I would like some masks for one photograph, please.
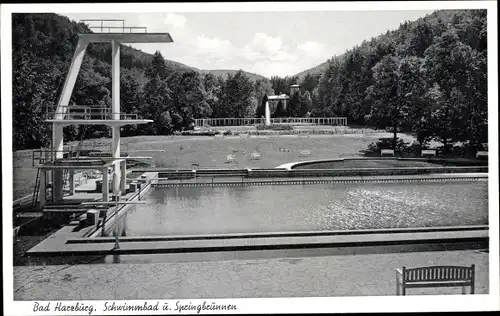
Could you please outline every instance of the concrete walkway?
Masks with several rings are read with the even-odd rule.
[[[292,234],[272,237],[268,236],[229,236],[219,235],[218,239],[210,236],[172,237],[167,236],[161,237],[156,236],[144,237],[120,237],[120,245],[118,250],[114,250],[115,238],[106,238],[99,240],[87,238],[76,238],[79,236],[71,233],[71,226],[66,226],[25,253],[31,256],[85,255],[136,254],[178,253],[250,250],[267,250],[317,248],[337,248],[343,252],[354,253],[365,250],[369,248],[376,252],[375,247],[395,246],[400,247],[412,247],[419,245],[428,249],[438,245],[473,244],[475,248],[466,249],[482,249],[476,247],[487,247],[488,241],[488,230],[480,227],[474,227],[459,229],[449,229],[425,231],[425,229],[404,229],[399,231],[393,229],[394,233],[372,231],[371,233],[357,234],[353,231],[349,234],[332,231],[330,235],[325,233],[311,234],[307,236],[299,236]]]
[[[173,258],[172,262],[146,263],[94,264],[38,266],[14,266],[14,300],[86,300],[141,299],[235,298],[341,296],[362,296],[395,295],[396,291],[395,269],[403,266],[410,267],[429,265],[476,265],[476,283],[475,290],[477,294],[489,293],[488,273],[489,265],[487,252],[475,250],[458,251],[445,251],[347,255],[308,256],[231,260],[200,261],[198,258],[188,262],[181,262]],[[408,295],[421,294],[461,294],[461,288],[434,288],[430,289],[410,289]],[[141,260],[148,260],[142,256]]]
[[[391,175],[369,176],[315,176],[293,177],[281,177],[253,178],[248,178],[240,176],[232,176],[197,177],[192,179],[160,179],[153,185],[157,187],[166,186],[189,186],[204,185],[208,186],[213,185],[227,185],[231,184],[240,185],[265,184],[273,185],[278,184],[301,184],[307,181],[307,184],[322,183],[350,182],[354,183],[361,182],[392,182],[396,183],[403,182],[424,182],[467,181],[487,181],[488,177],[488,173],[444,173],[440,174],[406,175]]]

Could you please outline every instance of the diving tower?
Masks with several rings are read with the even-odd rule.
[[[143,119],[134,114],[123,113],[120,109],[120,44],[149,43],[170,43],[174,41],[169,33],[147,33],[146,27],[131,27],[125,26],[125,20],[83,20],[79,22],[100,22],[100,27],[92,26],[88,28],[98,31],[93,33],[78,34],[78,41],[57,105],[47,107],[48,118],[46,122],[52,124],[52,136],[51,149],[40,157],[34,196],[34,201],[38,198],[42,207],[47,203],[47,184],[48,174],[52,179],[52,188],[51,200],[56,203],[62,201],[66,175],[69,179],[70,195],[74,190],[73,177],[75,170],[90,169],[96,169],[101,171],[103,175],[103,202],[109,201],[108,178],[110,178],[114,196],[125,191],[126,160],[135,157],[123,157],[120,153],[120,130],[123,125],[152,124],[153,120]],[[87,48],[90,43],[110,43],[112,48],[112,69],[111,73],[112,87],[111,107],[83,105],[70,105],[70,100]],[[70,150],[65,150],[64,141],[63,127],[70,125],[104,125],[110,127],[112,131],[112,143],[110,157],[82,157]],[[104,22],[121,22],[123,26],[105,26]]]

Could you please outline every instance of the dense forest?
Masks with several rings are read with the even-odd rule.
[[[458,142],[476,148],[487,139],[487,31],[486,10],[448,10],[439,11],[413,22],[404,22],[398,29],[364,42],[338,57],[333,57],[318,71],[290,77],[252,78],[242,71],[217,76],[163,58],[159,52],[151,55],[124,45],[121,55],[121,103],[122,111],[154,119],[154,124],[124,127],[123,135],[162,135],[193,128],[194,119],[210,117],[262,117],[266,95],[289,93],[291,84],[300,84],[300,90],[292,96],[285,109],[280,103],[272,114],[277,117],[328,116],[346,116],[349,123],[414,133],[422,147],[432,139],[440,140],[446,150]],[[87,27],[55,14],[14,14],[13,19],[13,90],[14,150],[47,146],[50,135],[50,124],[44,123],[47,105],[56,103],[76,45],[78,33],[90,33]],[[111,46],[103,44],[90,45],[69,104],[110,106],[111,91]],[[65,127],[65,135],[67,140],[109,136],[110,131],[103,127],[90,127],[84,132],[73,126]]]
[[[120,83],[122,112],[137,114],[144,118],[154,119],[154,124],[131,126],[125,126],[122,132],[124,136],[145,134],[154,135],[170,134],[174,131],[192,129],[195,118],[214,117],[255,117],[259,101],[266,94],[273,95],[269,79],[262,78],[253,79],[243,71],[229,72],[221,72],[219,76],[164,59],[159,52],[151,55],[127,46],[122,46],[120,57],[121,73]],[[50,124],[45,123],[47,116],[47,106],[56,104],[62,89],[78,39],[77,34],[92,32],[86,25],[73,22],[65,17],[54,14],[13,14],[13,146],[15,150],[45,146],[49,145],[51,135]],[[70,102],[72,104],[106,107],[111,107],[111,46],[107,44],[89,44]],[[110,137],[110,130],[104,126],[88,126],[85,130],[72,126],[64,127],[65,139],[69,141],[83,138]]]
[[[326,69],[318,75],[313,72],[305,74],[302,80],[298,99],[305,94],[312,99],[312,116],[346,116],[349,123],[394,130],[393,146],[396,146],[396,132],[401,131],[414,133],[421,147],[426,145],[432,138],[443,144],[445,153],[457,142],[472,148],[478,148],[487,141],[488,120],[487,85],[487,10],[440,10],[413,22],[405,22],[398,29],[364,42],[338,57],[328,60]],[[272,77],[271,81],[275,90],[282,91],[284,82],[295,82],[298,78],[290,77],[284,78]]]

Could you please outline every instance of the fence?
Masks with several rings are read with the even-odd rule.
[[[64,120],[117,120],[115,119],[124,120],[137,120],[138,118],[137,114],[128,114],[121,112],[112,112],[112,108],[100,107],[95,107],[83,105],[74,105],[68,106],[64,105],[58,106],[50,105],[46,107],[47,117],[53,117],[53,119]]]
[[[89,24],[87,25],[93,32],[97,32],[104,33],[107,29],[108,33],[114,32],[117,33],[133,33],[137,30],[142,30],[143,33],[147,33],[147,27],[135,27],[125,26],[125,20],[117,19],[85,19],[78,22]],[[114,22],[118,22],[122,24],[121,26],[111,25]],[[97,22],[97,25],[90,25],[89,21],[90,22]]]
[[[271,118],[271,124],[291,124],[316,125],[339,125],[343,126],[347,125],[347,117],[314,117],[312,118]],[[199,127],[220,126],[246,126],[253,125],[264,124],[264,118],[208,118],[204,119],[195,119],[195,126]]]

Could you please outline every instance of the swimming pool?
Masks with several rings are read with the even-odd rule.
[[[145,205],[135,205],[126,215],[123,222],[124,234],[128,236],[143,236],[209,234],[306,231],[443,226],[479,225],[488,225],[488,181],[473,182],[407,183],[374,183],[248,186],[226,187],[190,187],[156,188],[147,196]]]

